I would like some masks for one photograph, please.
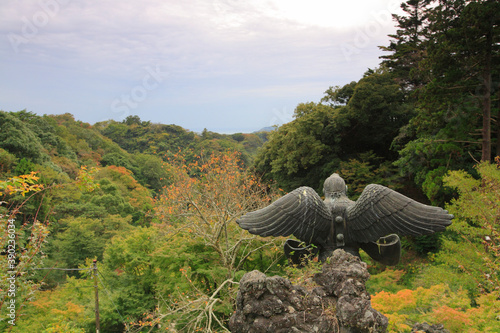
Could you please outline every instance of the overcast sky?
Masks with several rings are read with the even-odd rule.
[[[0,111],[18,111],[24,109],[39,114],[73,113],[76,119],[91,123],[109,119],[122,120],[130,115],[138,115],[141,119],[159,123],[179,125],[189,130],[200,132],[205,128],[218,133],[252,132],[261,128],[290,121],[295,107],[302,102],[319,102],[328,87],[359,80],[367,69],[378,67],[382,53],[377,46],[389,44],[387,35],[396,32],[390,13],[400,13],[399,1],[389,0],[204,0],[2,0],[0,4]]]

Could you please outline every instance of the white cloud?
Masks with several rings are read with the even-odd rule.
[[[249,109],[248,105],[269,109],[285,107],[293,107],[299,102],[318,96],[331,85],[341,85],[360,78],[365,69],[378,65],[378,45],[387,44],[387,34],[394,31],[388,9],[395,7],[392,0],[361,0],[355,1],[321,0],[302,1],[294,0],[218,0],[210,1],[194,0],[176,1],[148,0],[144,1],[104,0],[58,0],[26,1],[3,2],[0,6],[0,31],[5,37],[0,43],[0,55],[4,68],[0,69],[0,88],[7,87],[16,93],[5,96],[3,109],[25,102],[32,111],[43,113],[85,112],[85,119],[96,119],[105,115],[114,116],[109,106],[116,97],[133,89],[143,78],[146,67],[159,66],[169,75],[159,88],[147,95],[152,102],[145,101],[130,112],[154,115],[156,110],[176,107],[176,113],[183,108],[183,102],[193,113],[192,104],[216,103],[218,108],[210,110],[217,120],[217,112],[225,108],[224,99],[230,100],[226,106],[235,112]],[[55,78],[53,87],[45,84],[47,74]],[[157,112],[159,118],[150,120],[161,122],[164,112]],[[73,103],[80,105],[71,109],[61,109]],[[65,96],[71,96],[72,100],[64,102]],[[12,36],[18,36],[17,42],[12,42]],[[257,103],[258,98],[268,104]],[[58,104],[50,104],[58,98]],[[345,48],[352,53],[346,55]],[[239,105],[234,99],[240,99]]]

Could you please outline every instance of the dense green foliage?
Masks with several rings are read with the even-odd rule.
[[[442,322],[451,332],[499,331],[500,185],[500,154],[499,87],[500,61],[500,13],[498,1],[449,1],[409,0],[401,5],[406,15],[394,15],[397,26],[379,69],[369,69],[360,80],[328,88],[321,101],[298,104],[292,121],[268,133],[223,135],[205,130],[198,135],[175,125],[154,124],[131,115],[121,122],[111,120],[91,125],[74,119],[71,114],[39,116],[27,111],[0,112],[0,168],[1,266],[0,307],[2,316],[10,303],[8,274],[16,275],[15,327],[3,319],[0,328],[18,332],[95,332],[92,260],[98,260],[101,330],[106,332],[187,331],[225,331],[233,308],[238,281],[244,273],[254,269],[291,276],[297,282],[304,280],[296,269],[284,268],[280,240],[258,238],[237,227],[234,220],[246,212],[264,206],[285,192],[305,184],[321,192],[324,179],[334,172],[339,172],[349,185],[349,196],[355,199],[369,182],[387,185],[417,200],[444,206],[455,216],[453,225],[444,233],[430,237],[404,238],[402,261],[393,270],[376,263],[362,253],[373,276],[367,284],[375,306],[390,318],[390,332],[408,332],[416,321]],[[15,257],[12,252],[12,240],[16,240]]]
[[[494,165],[484,162],[475,167],[482,178],[476,179],[464,171],[454,171],[445,177],[445,185],[456,189],[461,195],[446,207],[455,217],[454,222],[450,227],[441,249],[430,257],[431,263],[420,267],[411,282],[402,282],[402,271],[388,271],[384,275],[386,279],[376,279],[369,283],[377,283],[375,289],[382,290],[373,297],[374,307],[388,315],[392,331],[408,332],[414,322],[420,321],[441,322],[452,332],[497,332],[500,328],[498,315],[500,308],[499,292],[500,288],[500,234],[499,230],[500,204],[500,164]]]
[[[391,150],[391,143],[401,127],[407,124],[411,115],[404,102],[404,96],[391,73],[381,70],[376,71],[368,71],[359,82],[349,84],[343,87],[329,88],[323,101],[329,104],[317,103],[300,104],[295,111],[295,120],[280,127],[270,135],[269,140],[260,151],[255,164],[256,172],[263,175],[264,179],[274,179],[283,189],[290,190],[301,185],[307,185],[320,190],[322,186],[322,181],[333,172],[340,169],[342,162],[347,163],[351,161],[352,173],[358,172],[354,168],[358,163],[371,165],[374,173],[379,175],[369,177],[366,181],[387,184],[398,171],[386,162],[395,159],[396,153]],[[346,175],[346,181],[356,180],[350,175]]]
[[[54,305],[52,310],[65,315],[55,317],[51,320],[28,320],[26,326],[17,325],[22,332],[28,329],[54,331],[91,330],[94,324],[91,317],[77,315],[84,311],[91,314],[92,298],[89,294],[70,303],[59,301],[60,297],[81,288],[79,280],[88,278],[77,271],[45,270],[32,270],[38,266],[74,269],[88,265],[88,259],[96,259],[104,265],[101,270],[108,280],[107,287],[115,291],[102,308],[102,326],[107,331],[123,331],[124,315],[133,323],[155,307],[157,291],[172,293],[178,284],[171,281],[169,289],[159,285],[158,279],[167,281],[156,274],[159,269],[169,275],[169,264],[150,257],[153,251],[174,252],[180,249],[176,244],[172,251],[160,246],[144,246],[156,237],[158,244],[167,244],[166,236],[152,226],[161,220],[154,213],[164,189],[173,184],[178,170],[167,160],[182,153],[185,164],[196,159],[196,152],[204,152],[207,156],[239,150],[239,168],[247,165],[263,140],[257,134],[223,135],[208,132],[198,135],[173,125],[167,126],[140,121],[139,117],[129,117],[123,123],[110,122],[91,125],[75,120],[72,115],[40,116],[24,111],[10,113],[0,111],[1,134],[0,153],[2,219],[15,219],[17,255],[31,258],[16,265],[20,270],[18,278],[17,309],[18,318],[23,315],[23,308],[30,299],[34,290],[44,290],[41,298]],[[131,256],[155,262],[147,280],[143,269],[133,264],[134,260]],[[196,253],[202,249],[195,243],[186,249],[187,253]],[[8,242],[8,225],[2,223],[3,241]],[[8,296],[6,292],[2,296],[2,307],[7,306]],[[187,263],[180,259],[175,274],[180,277],[178,269]],[[37,312],[29,306],[27,317]],[[120,136],[116,130],[123,130],[125,137]],[[10,326],[3,320],[2,329]],[[208,258],[202,265],[212,264]]]
[[[389,46],[382,48],[392,54],[385,56],[383,64],[396,74],[400,83],[408,94],[416,114],[394,143],[400,151],[400,157],[397,163],[401,170],[413,177],[432,202],[440,204],[451,197],[442,191],[442,178],[449,169],[464,169],[472,172],[473,160],[491,161],[494,156],[500,155],[500,136],[499,118],[498,77],[500,70],[500,50],[498,44],[500,37],[500,10],[498,1],[447,1],[409,0],[403,7],[408,16],[395,16],[399,28]]]
[[[138,116],[129,116],[123,122],[108,121],[95,124],[94,128],[117,144],[126,151],[132,154],[137,154],[141,153],[146,155],[171,156],[179,150],[197,154],[203,151],[225,151],[230,150],[242,152],[241,160],[248,165],[252,160],[256,151],[263,143],[261,136],[254,134],[248,134],[238,133],[230,135],[226,135],[210,132],[205,129],[200,135],[186,130],[176,125],[170,125],[156,124],[149,121],[141,121]],[[116,154],[109,156],[103,156],[103,163],[124,166],[131,163],[129,159],[123,157],[123,155]],[[142,170],[137,173],[147,180],[148,174],[142,175],[146,170]],[[133,162],[130,169],[135,172]],[[136,161],[136,165],[141,165],[140,161]]]

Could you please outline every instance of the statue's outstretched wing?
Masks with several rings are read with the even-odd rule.
[[[366,187],[359,198],[353,206],[347,208],[346,215],[349,236],[351,240],[364,243],[377,240],[381,237],[391,233],[395,233],[402,236],[409,235],[417,236],[431,234],[438,231],[444,231],[446,227],[450,225],[453,218],[447,211],[441,208],[422,204],[391,189],[381,185],[370,184]]]
[[[264,237],[269,236],[286,236],[293,235],[308,244],[314,244],[318,245],[325,244],[327,239],[332,221],[332,217],[324,203],[317,193],[311,187],[300,187],[282,197],[263,209],[248,213],[237,221],[240,227],[249,231],[250,233],[259,235]]]

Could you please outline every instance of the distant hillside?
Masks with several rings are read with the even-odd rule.
[[[17,112],[8,112],[0,111],[0,172],[13,172],[21,160],[48,168],[74,179],[81,166],[104,166],[113,165],[131,170],[135,179],[152,190],[159,190],[163,184],[160,169],[162,160],[181,151],[190,151],[190,155],[206,152],[233,150],[240,152],[242,161],[249,166],[257,152],[266,139],[266,135],[241,133],[228,135],[205,131],[199,135],[176,125],[167,125],[143,121],[137,116],[130,116],[121,122],[110,120],[91,125],[75,119],[72,114],[40,116],[24,110]]]
[[[179,126],[172,124],[168,125],[143,121],[137,116],[129,116],[123,122],[118,122],[113,120],[97,123],[94,126],[100,133],[114,142],[129,153],[141,153],[162,155],[174,153],[188,149],[195,152],[206,151],[219,151],[232,150],[240,152],[245,163],[250,163],[258,150],[263,144],[267,137],[255,133],[249,134],[240,133],[232,134],[221,134],[205,130],[200,134],[185,129]]]
[[[267,126],[269,127],[265,127],[257,131],[256,131],[252,133],[267,132],[271,132],[275,130],[276,128],[273,126]]]

